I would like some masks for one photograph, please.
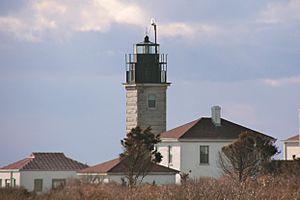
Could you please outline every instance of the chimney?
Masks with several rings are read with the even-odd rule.
[[[211,108],[212,122],[213,122],[215,126],[221,126],[221,107],[219,106],[214,106]]]

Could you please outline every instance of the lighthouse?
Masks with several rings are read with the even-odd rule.
[[[167,54],[160,54],[160,46],[157,42],[156,25],[154,22],[152,24],[154,28],[155,36],[155,42],[151,42],[148,35],[145,36],[143,41],[134,45],[133,54],[125,54],[126,66],[126,81],[124,84],[126,91],[126,131],[128,132],[137,126],[144,129],[151,125],[153,134],[157,134],[166,131],[166,99],[167,97],[166,92],[170,83],[167,82]]]

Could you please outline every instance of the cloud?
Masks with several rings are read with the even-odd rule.
[[[145,20],[144,12],[141,7],[134,4],[127,3],[123,1],[117,0],[94,0],[88,4],[83,6],[83,8],[79,11],[80,13],[79,17],[81,21],[75,25],[75,29],[81,31],[98,31],[102,32],[108,30],[111,24],[115,23],[120,24],[124,24],[135,25],[140,26],[144,24],[144,18]]]
[[[145,17],[142,8],[135,4],[126,2],[119,0],[92,0],[88,1],[82,0],[75,1],[69,0],[47,0],[35,1],[31,0],[21,11],[10,16],[0,16],[0,31],[12,34],[18,39],[33,42],[41,41],[45,35],[49,34],[49,30],[58,35],[63,35],[70,34],[74,32],[82,32],[93,31],[104,32],[108,31],[111,25],[115,23],[118,24],[126,24],[138,26],[143,26]]]
[[[300,84],[300,75],[295,76],[276,79],[264,79],[263,82],[265,85],[273,87],[279,87],[287,85],[296,84]]]
[[[162,37],[181,37],[192,38],[204,36],[209,37],[214,35],[218,33],[219,29],[218,27],[212,25],[206,24],[195,23],[193,24],[189,23],[173,22],[175,23],[164,24],[160,25],[160,30],[159,30],[161,38]]]
[[[17,39],[29,42],[38,42],[43,40],[47,37],[55,37],[59,39],[63,38],[77,32],[107,32],[115,24],[125,24],[138,27],[143,30],[149,20],[149,14],[146,9],[139,4],[121,0],[76,0],[43,0],[37,1],[31,0],[19,11],[9,16],[0,16],[0,31],[14,35]],[[204,38],[215,36],[219,30],[217,26],[203,23],[187,23],[170,21],[172,22],[158,24],[160,37],[177,37],[193,39]]]
[[[30,42],[38,42],[53,37],[59,40],[64,39],[65,37],[77,32],[108,32],[112,26],[118,24],[123,24],[138,27],[142,31],[148,23],[150,18],[150,11],[148,11],[146,6],[136,1],[113,0],[40,0],[29,0],[23,8],[7,16],[0,16],[0,31],[14,36],[18,39]],[[260,13],[258,10],[252,19],[242,19],[227,21],[226,20],[211,22],[202,22],[198,21],[188,22],[172,21],[165,22],[161,19],[162,23],[158,23],[159,29],[159,36],[167,38],[182,38],[197,41],[207,41],[217,43],[228,43],[244,41],[252,42],[244,39],[267,27],[268,29],[270,24],[283,23],[300,20],[300,0],[291,0],[278,3],[271,2]]]
[[[300,21],[300,0],[289,0],[287,1],[283,1],[274,3],[274,2],[268,4],[267,8],[260,13],[260,16],[258,21],[267,24],[280,24],[289,22],[294,21]]]
[[[22,20],[14,17],[0,17],[0,30],[9,34],[13,34],[17,39],[24,40],[30,42],[36,42],[40,41],[40,39],[27,29],[28,25],[29,24],[24,23]]]

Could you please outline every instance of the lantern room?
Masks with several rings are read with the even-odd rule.
[[[159,44],[151,42],[146,34],[143,42],[138,43],[134,45],[133,54],[125,54],[126,64],[126,84],[143,83],[166,83],[167,61],[167,55],[159,53]]]

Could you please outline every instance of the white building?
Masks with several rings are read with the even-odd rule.
[[[189,173],[191,178],[208,177],[218,177],[223,174],[218,164],[219,157],[219,153],[222,147],[232,143],[238,137],[241,132],[248,131],[258,134],[263,135],[263,134],[221,118],[220,115],[220,107],[215,105],[212,109],[212,117],[204,117],[170,130],[161,134],[161,138],[162,142],[158,145],[158,151],[162,154],[163,158],[161,164],[178,170],[182,173]],[[179,182],[179,178],[178,176],[177,182]],[[267,137],[273,138],[272,137],[264,135]]]
[[[78,176],[83,180],[92,183],[106,183],[111,182],[122,183],[122,179],[127,180],[125,179],[126,173],[125,166],[119,158],[117,158],[88,168],[78,171]],[[164,184],[175,184],[176,175],[179,171],[163,166],[155,164],[154,163],[151,170],[148,174],[142,181],[142,183],[147,183],[152,184],[154,183],[159,185]]]
[[[296,135],[287,139],[283,141],[283,159],[286,160],[292,160],[296,158],[300,158],[300,147],[299,134]]]
[[[52,188],[54,188],[66,183],[67,179],[73,178],[77,178],[76,171],[83,169],[88,167],[88,166],[67,157],[62,153],[33,153],[26,158],[13,163],[1,168],[0,169],[0,187],[10,187],[21,186],[30,191],[42,192]]]
[[[295,158],[300,158],[300,140],[299,142],[300,136],[300,109],[298,110],[299,114],[299,133],[285,140],[283,140],[283,159],[286,160],[293,160]]]

